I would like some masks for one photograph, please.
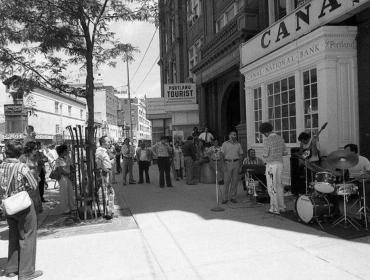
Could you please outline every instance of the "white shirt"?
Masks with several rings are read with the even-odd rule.
[[[366,158],[362,156],[359,155],[359,161],[357,165],[353,167],[348,169],[350,178],[355,178],[361,175],[366,171],[370,170],[370,161]]]
[[[214,136],[209,132],[202,132],[199,136],[198,138],[205,141],[207,143],[209,143],[213,141],[214,140]]]

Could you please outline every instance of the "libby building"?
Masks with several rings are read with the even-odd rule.
[[[297,136],[304,131],[316,133],[324,123],[329,122],[326,128],[320,135],[320,151],[324,155],[339,149],[349,143],[359,144],[361,154],[370,157],[370,127],[368,123],[370,118],[370,0],[320,0],[302,1],[282,0],[278,1],[270,0],[268,9],[270,26],[241,46],[241,59],[240,70],[245,78],[245,94],[248,146],[260,151],[263,146],[263,139],[258,130],[260,124],[267,120],[274,125],[275,131],[283,136],[289,148],[297,147]],[[285,162],[285,179],[289,180],[289,163]]]

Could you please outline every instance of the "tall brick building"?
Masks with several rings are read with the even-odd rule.
[[[243,86],[243,77],[240,73],[240,64],[239,45],[249,39],[267,26],[267,1],[253,0],[234,0],[216,1],[194,0],[183,1],[175,0],[171,1],[159,0],[160,12],[161,78],[162,84],[173,82],[194,82],[197,86],[197,99],[199,106],[200,127],[208,126],[222,140],[229,130],[234,127],[238,128],[240,138],[246,146],[245,123],[245,99]]]

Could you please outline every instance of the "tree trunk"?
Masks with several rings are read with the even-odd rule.
[[[94,181],[90,178],[93,178],[94,162],[93,163],[94,158],[93,156],[95,152],[96,148],[95,142],[96,142],[95,138],[94,115],[94,86],[93,59],[92,50],[87,56],[87,61],[86,92],[86,96],[88,112],[87,137],[86,135],[86,153],[87,175],[87,196],[91,198],[93,193],[94,187]]]

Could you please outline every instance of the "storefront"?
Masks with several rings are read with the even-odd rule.
[[[358,28],[356,24],[350,25],[344,25],[344,20],[352,17],[361,10],[368,7],[369,1],[333,1],[313,0],[271,26],[242,46],[241,55],[242,64],[241,71],[245,78],[246,110],[248,146],[256,149],[257,153],[261,153],[263,146],[263,138],[258,131],[260,123],[267,121],[272,123],[276,132],[284,137],[285,141],[290,148],[298,146],[298,135],[304,131],[316,134],[322,125],[327,122],[327,127],[320,135],[320,151],[324,155],[339,149],[349,143],[360,144],[360,132],[358,60],[359,60],[357,48]],[[290,174],[289,157],[285,157],[284,183],[289,184]],[[327,25],[334,22],[337,26]]]

